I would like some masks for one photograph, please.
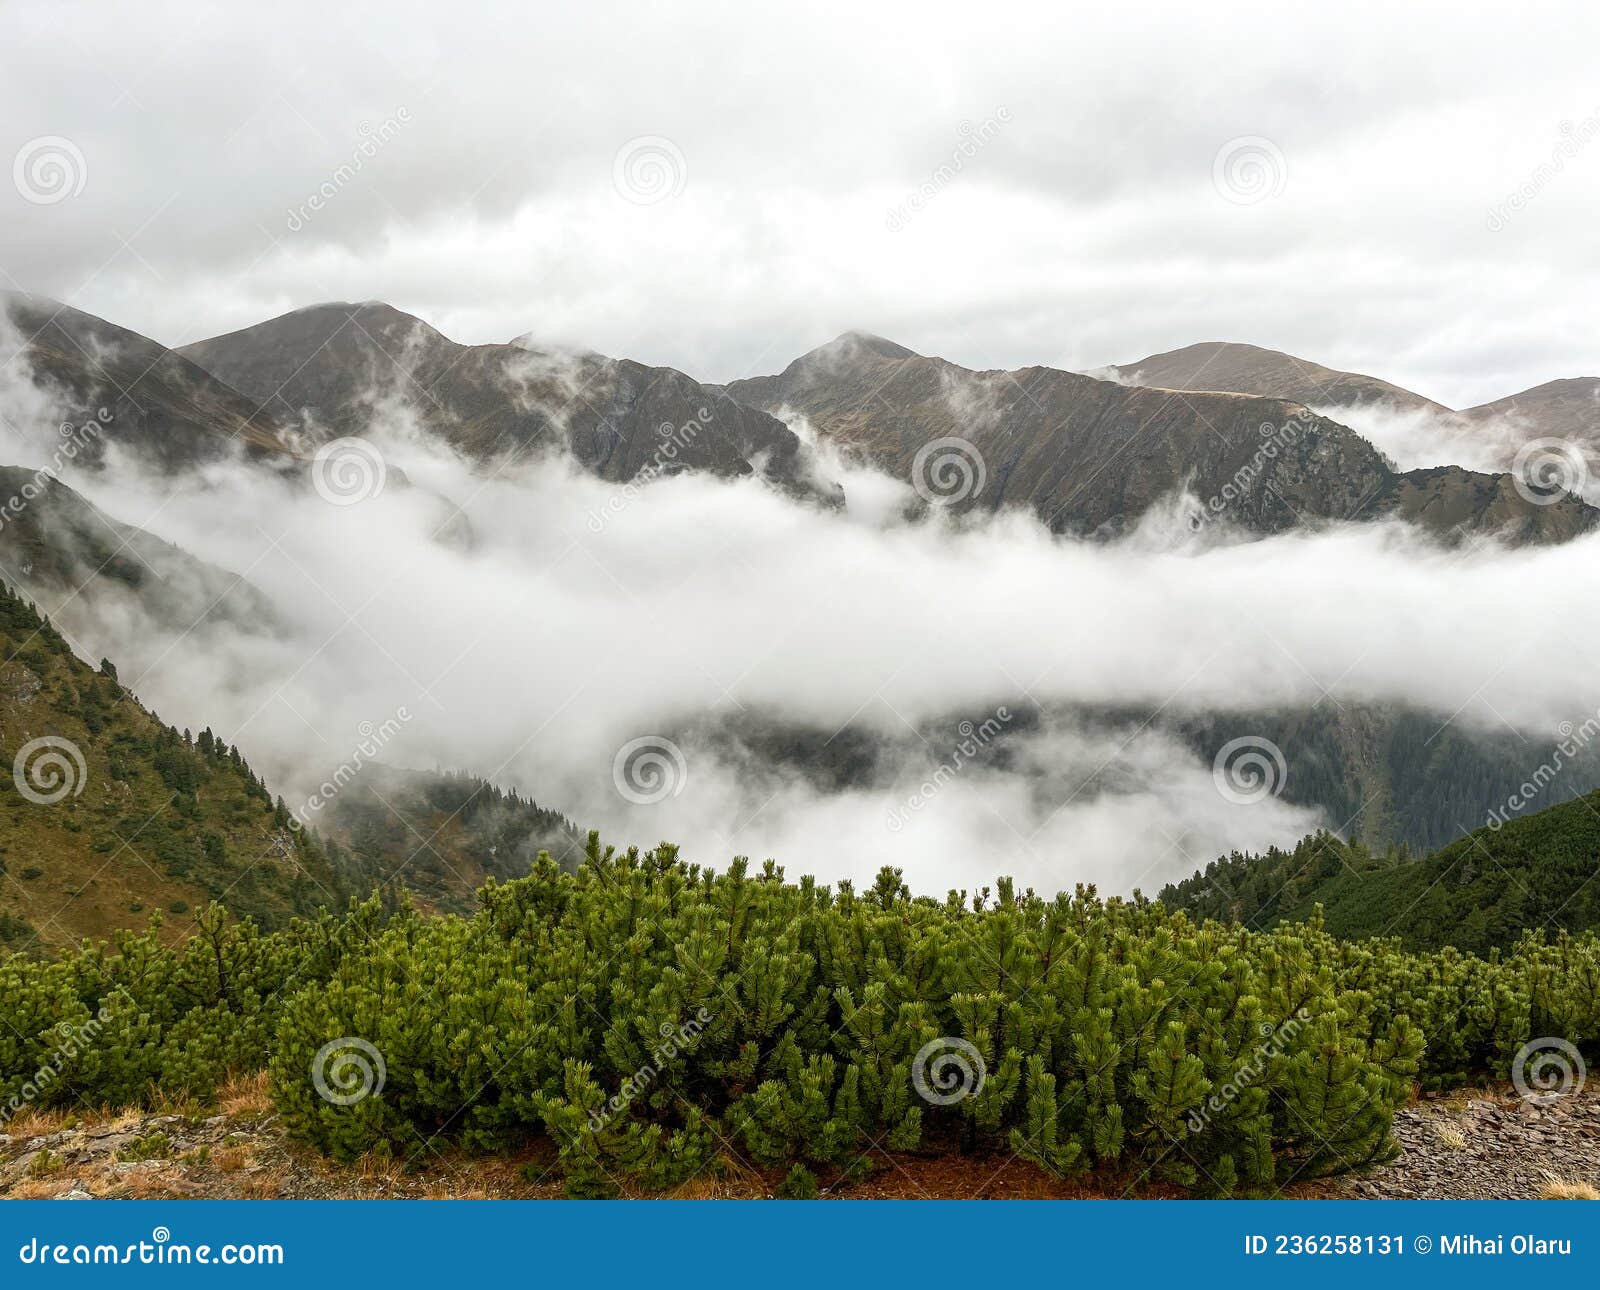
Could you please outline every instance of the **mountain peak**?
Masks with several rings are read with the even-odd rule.
[[[1311,407],[1326,408],[1381,403],[1408,410],[1449,411],[1435,401],[1375,377],[1333,369],[1285,352],[1241,342],[1205,341],[1108,368],[1122,383],[1182,391],[1213,391],[1285,399]]]
[[[808,353],[801,361],[817,358],[844,358],[863,352],[882,358],[897,360],[918,357],[917,353],[880,335],[860,330],[848,330],[832,340]]]

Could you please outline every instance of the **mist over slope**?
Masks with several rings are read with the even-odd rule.
[[[338,386],[339,432],[361,440],[329,439],[293,470],[251,469],[245,446],[171,470],[113,439],[92,472],[68,462],[61,472],[98,510],[247,581],[273,608],[277,631],[213,624],[203,633],[169,623],[140,603],[81,593],[60,604],[60,622],[87,654],[112,656],[131,690],[178,724],[215,727],[298,809],[383,730],[383,764],[468,771],[619,841],[677,840],[700,862],[773,855],[795,870],[869,878],[887,862],[923,892],[986,881],[999,867],[1044,891],[1092,880],[1111,890],[1152,889],[1228,852],[1285,844],[1322,825],[1383,842],[1408,827],[1451,836],[1468,830],[1545,757],[1562,721],[1581,723],[1600,707],[1589,651],[1600,609],[1581,594],[1597,550],[1593,533],[1560,544],[1442,543],[1398,519],[1260,533],[1228,503],[1194,524],[1196,498],[1181,479],[1151,495],[1115,538],[1065,537],[1021,507],[958,514],[910,470],[885,471],[799,417],[792,434],[819,478],[843,483],[842,509],[758,471],[665,470],[608,478],[574,452],[483,455],[392,400],[392,384]],[[47,382],[31,382],[41,416],[11,418],[0,459],[36,469],[52,465]],[[1466,747],[1493,744],[1462,795],[1445,791]],[[527,417],[555,425],[556,393],[524,389]],[[1549,801],[1591,788],[1577,768],[1548,788]],[[1527,632],[1526,605],[1540,606],[1542,632]],[[957,381],[940,398],[983,394]]]

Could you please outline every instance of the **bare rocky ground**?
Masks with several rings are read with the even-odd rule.
[[[1403,1150],[1399,1159],[1364,1174],[1347,1175],[1318,1183],[1315,1194],[1353,1198],[1519,1199],[1572,1193],[1572,1198],[1600,1198],[1600,1089],[1528,1100],[1509,1089],[1424,1097],[1396,1114],[1395,1135]]]
[[[367,1159],[342,1166],[287,1142],[260,1079],[234,1083],[212,1108],[175,1107],[155,1112],[20,1115],[0,1137],[0,1198],[88,1199],[277,1198],[557,1198],[563,1193],[548,1152],[485,1159],[419,1145],[413,1161]],[[1533,1198],[1553,1196],[1600,1197],[1600,1094],[1594,1091],[1532,1103],[1506,1089],[1422,1098],[1397,1114],[1395,1130],[1403,1152],[1397,1160],[1372,1170],[1290,1187],[1289,1195],[1307,1198]],[[1169,1189],[1140,1187],[1100,1175],[1062,1182],[1017,1159],[875,1154],[859,1177],[823,1188],[823,1195],[865,1198],[1065,1198],[1173,1195]],[[772,1196],[780,1179],[729,1160],[674,1194],[688,1198]]]

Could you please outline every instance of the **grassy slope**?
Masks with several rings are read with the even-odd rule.
[[[1161,893],[1162,902],[1205,916],[1234,920],[1257,926],[1302,919],[1321,903],[1329,932],[1345,937],[1396,935],[1410,948],[1431,949],[1448,944],[1479,953],[1509,944],[1525,928],[1584,930],[1600,927],[1600,791],[1509,822],[1499,830],[1481,829],[1417,860],[1401,852],[1380,858],[1325,834],[1303,840],[1293,851],[1228,857]]]
[[[0,936],[12,947],[49,949],[145,921],[151,911],[169,910],[168,931],[177,936],[190,924],[189,911],[204,900],[225,897],[230,910],[272,925],[323,904],[340,906],[360,883],[336,869],[313,839],[288,827],[266,790],[230,749],[205,754],[140,706],[111,676],[94,672],[20,597],[0,588],[0,865]],[[75,792],[52,804],[35,803],[19,792],[13,764],[23,746],[43,736],[70,741],[81,753],[85,770]]]

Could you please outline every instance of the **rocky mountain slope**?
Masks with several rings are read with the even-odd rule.
[[[725,478],[758,474],[793,493],[835,502],[837,488],[817,482],[803,444],[784,424],[676,371],[588,353],[561,352],[513,344],[467,346],[455,343],[421,320],[381,303],[319,305],[185,347],[182,354],[314,438],[365,433],[375,415],[407,416],[472,458],[485,462],[535,451],[564,450],[600,478],[623,483],[641,475],[700,469]]]
[[[55,427],[96,425],[96,433],[82,436],[84,461],[102,460],[107,442],[123,444],[163,469],[174,469],[217,458],[241,448],[249,455],[276,457],[288,452],[281,426],[259,404],[221,382],[178,353],[132,331],[43,297],[0,292],[0,307],[9,325],[0,329],[0,362],[11,378],[33,388],[11,391],[9,417],[26,416]]]
[[[1564,439],[1582,448],[1592,469],[1600,464],[1600,378],[1586,377],[1556,380],[1460,412],[1414,392],[1373,377],[1336,370],[1290,354],[1243,344],[1206,342],[1107,369],[1118,381],[1185,391],[1220,390],[1295,400],[1337,416],[1337,409],[1380,405],[1390,412],[1425,414],[1440,434],[1478,438],[1497,468],[1511,470],[1520,447],[1538,438]]]
[[[0,562],[0,574],[30,597],[48,617],[78,605],[102,610],[138,609],[160,627],[179,633],[216,623],[260,633],[275,631],[276,614],[267,599],[244,579],[202,561],[144,531],[111,518],[59,480],[40,472],[0,465]]]
[[[1367,439],[1289,399],[1216,392],[1185,393],[1130,386],[1049,368],[975,372],[873,336],[849,333],[797,360],[776,376],[737,381],[726,387],[736,398],[771,411],[803,414],[821,434],[962,509],[993,510],[1005,505],[1027,506],[1055,531],[1099,535],[1125,530],[1156,504],[1186,489],[1198,502],[1195,524],[1223,518],[1247,530],[1268,534],[1318,522],[1399,516],[1443,535],[1492,531],[1516,541],[1559,542],[1595,527],[1600,513],[1571,498],[1536,506],[1516,493],[1510,480],[1447,466],[1424,472],[1397,472]],[[940,444],[958,438],[968,446]]]
[[[1343,407],[1380,402],[1404,410],[1449,411],[1435,401],[1375,377],[1336,370],[1283,352],[1240,343],[1202,342],[1107,369],[1117,380],[1130,385],[1186,391],[1221,391],[1285,399],[1315,407]]]

